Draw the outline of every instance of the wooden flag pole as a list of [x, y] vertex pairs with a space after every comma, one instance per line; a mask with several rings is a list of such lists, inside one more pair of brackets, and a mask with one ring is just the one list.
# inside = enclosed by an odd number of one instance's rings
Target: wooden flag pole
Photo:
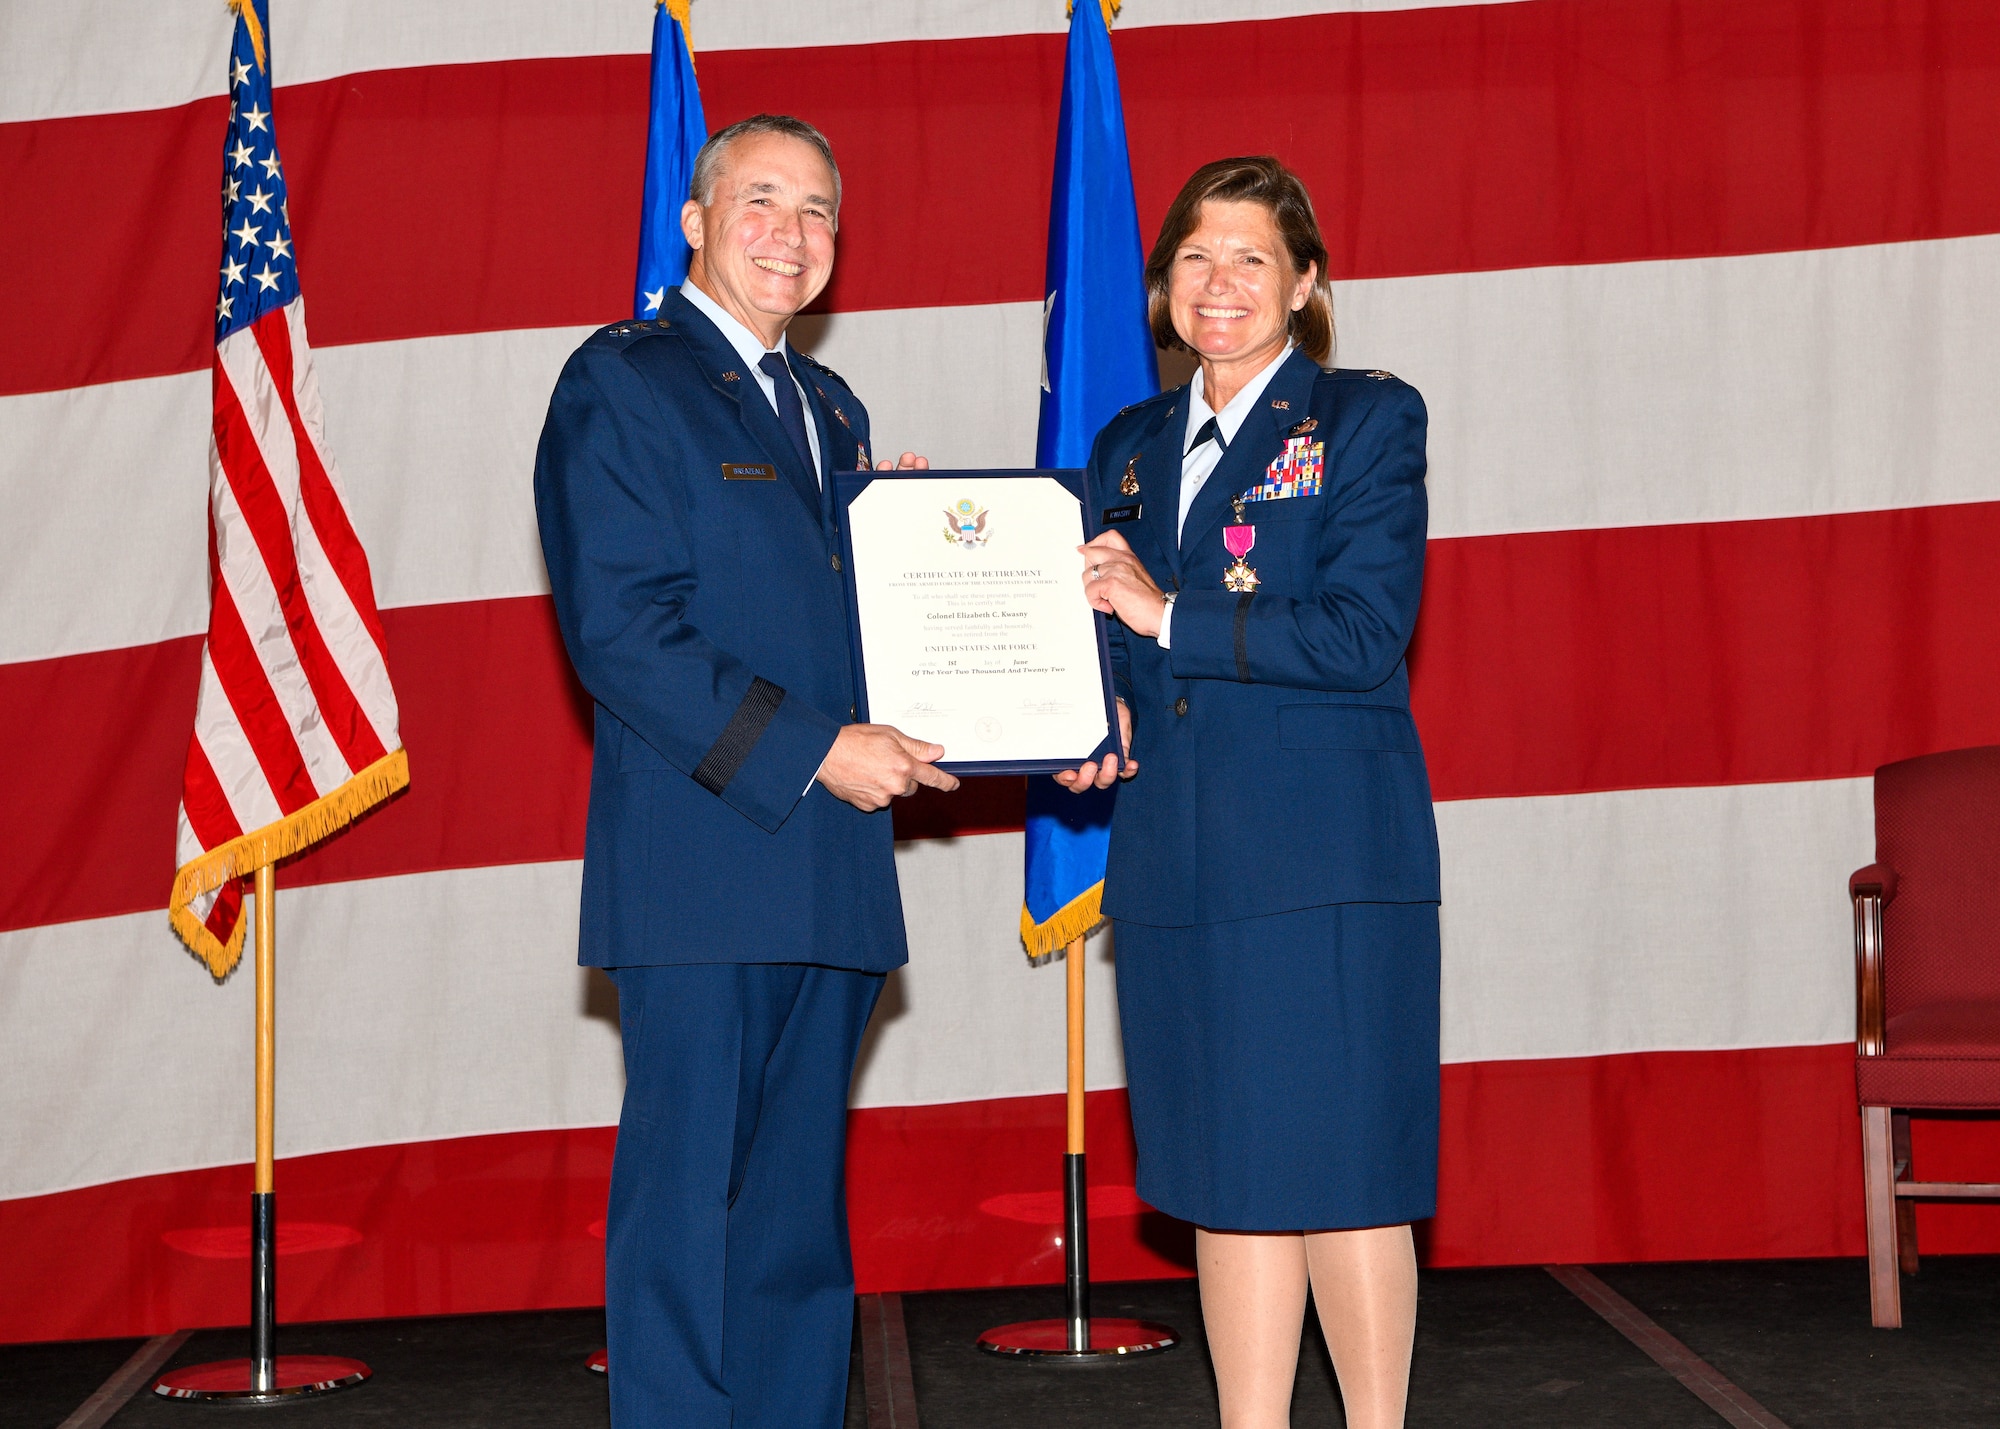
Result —
[[273, 1404], [360, 1384], [373, 1373], [362, 1361], [332, 1356], [277, 1356], [276, 1348], [275, 1265], [276, 1260], [275, 1193], [276, 894], [274, 866], [268, 863], [256, 870], [254, 908], [254, 1165], [250, 1249], [251, 1269], [250, 1358], [211, 1362], [171, 1370], [154, 1384], [155, 1393], [167, 1398], [226, 1401], [247, 1404]]
[[1067, 1082], [1066, 1089], [1067, 1134], [1064, 1189], [1067, 1349], [1074, 1354], [1092, 1349], [1089, 1301], [1087, 1179], [1085, 1153], [1085, 982], [1084, 938], [1071, 941], [1065, 952], [1066, 978]]
[[272, 1393], [275, 1387], [275, 1238], [274, 1185], [276, 909], [274, 866], [267, 864], [257, 869], [255, 887], [255, 1162], [252, 1217], [251, 1389], [260, 1393]]
[[978, 1349], [1009, 1358], [1077, 1363], [1129, 1358], [1173, 1347], [1178, 1341], [1177, 1332], [1157, 1322], [1091, 1317], [1088, 1251], [1088, 1188], [1086, 1166], [1085, 1072], [1086, 1068], [1085, 941], [1081, 936], [1068, 944], [1065, 951], [1066, 1011], [1066, 1144], [1063, 1191], [1063, 1243], [1065, 1264], [1065, 1314], [1062, 1319], [1019, 1322], [990, 1329], [978, 1337]]

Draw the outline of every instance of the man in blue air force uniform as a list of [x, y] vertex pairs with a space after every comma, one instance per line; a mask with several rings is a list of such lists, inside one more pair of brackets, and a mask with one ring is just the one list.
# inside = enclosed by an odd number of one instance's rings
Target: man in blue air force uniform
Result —
[[536, 510], [559, 623], [578, 676], [595, 701], [594, 761], [582, 889], [580, 962], [607, 968], [618, 987], [627, 1082], [611, 1185], [606, 1285], [612, 1415], [617, 1426], [838, 1426], [842, 1421], [854, 1300], [843, 1190], [845, 1107], [858, 1044], [887, 972], [907, 961], [887, 804], [923, 784], [948, 790], [957, 782], [933, 766], [944, 751], [885, 726], [851, 723], [855, 699], [832, 472], [869, 467], [867, 413], [839, 376], [786, 346], [785, 326], [826, 284], [833, 262], [840, 180], [824, 137], [796, 119], [760, 115], [718, 132], [699, 153], [682, 227], [694, 252], [686, 286], [668, 293], [656, 320], [619, 323], [595, 333], [568, 361], [552, 398], [535, 470]]

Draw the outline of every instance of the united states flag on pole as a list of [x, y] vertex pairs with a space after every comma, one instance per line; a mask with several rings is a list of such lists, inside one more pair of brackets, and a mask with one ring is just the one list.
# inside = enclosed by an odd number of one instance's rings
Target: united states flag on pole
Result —
[[230, 67], [231, 108], [223, 172], [224, 239], [216, 310], [209, 513], [210, 615], [178, 824], [177, 872], [169, 912], [176, 931], [219, 979], [234, 967], [244, 942], [242, 877], [310, 845], [407, 785], [408, 772], [367, 558], [352, 525], [338, 472], [327, 445], [296, 269], [285, 182], [274, 136], [266, 0], [230, 0], [237, 15]]

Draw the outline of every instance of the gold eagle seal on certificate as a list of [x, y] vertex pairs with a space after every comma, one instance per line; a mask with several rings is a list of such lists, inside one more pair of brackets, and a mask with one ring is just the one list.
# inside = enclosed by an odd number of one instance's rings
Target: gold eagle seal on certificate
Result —
[[947, 542], [974, 549], [983, 546], [991, 536], [988, 530], [988, 511], [970, 500], [962, 499], [944, 512], [948, 521], [944, 532]]

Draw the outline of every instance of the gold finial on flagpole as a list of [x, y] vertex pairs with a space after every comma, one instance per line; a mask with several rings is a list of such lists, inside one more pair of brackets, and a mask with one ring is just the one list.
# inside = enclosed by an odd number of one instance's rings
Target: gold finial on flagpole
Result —
[[246, 24], [256, 60], [260, 69], [269, 70], [266, 42], [261, 24], [257, 16], [253, 0], [227, 0], [230, 11], [242, 18]]

